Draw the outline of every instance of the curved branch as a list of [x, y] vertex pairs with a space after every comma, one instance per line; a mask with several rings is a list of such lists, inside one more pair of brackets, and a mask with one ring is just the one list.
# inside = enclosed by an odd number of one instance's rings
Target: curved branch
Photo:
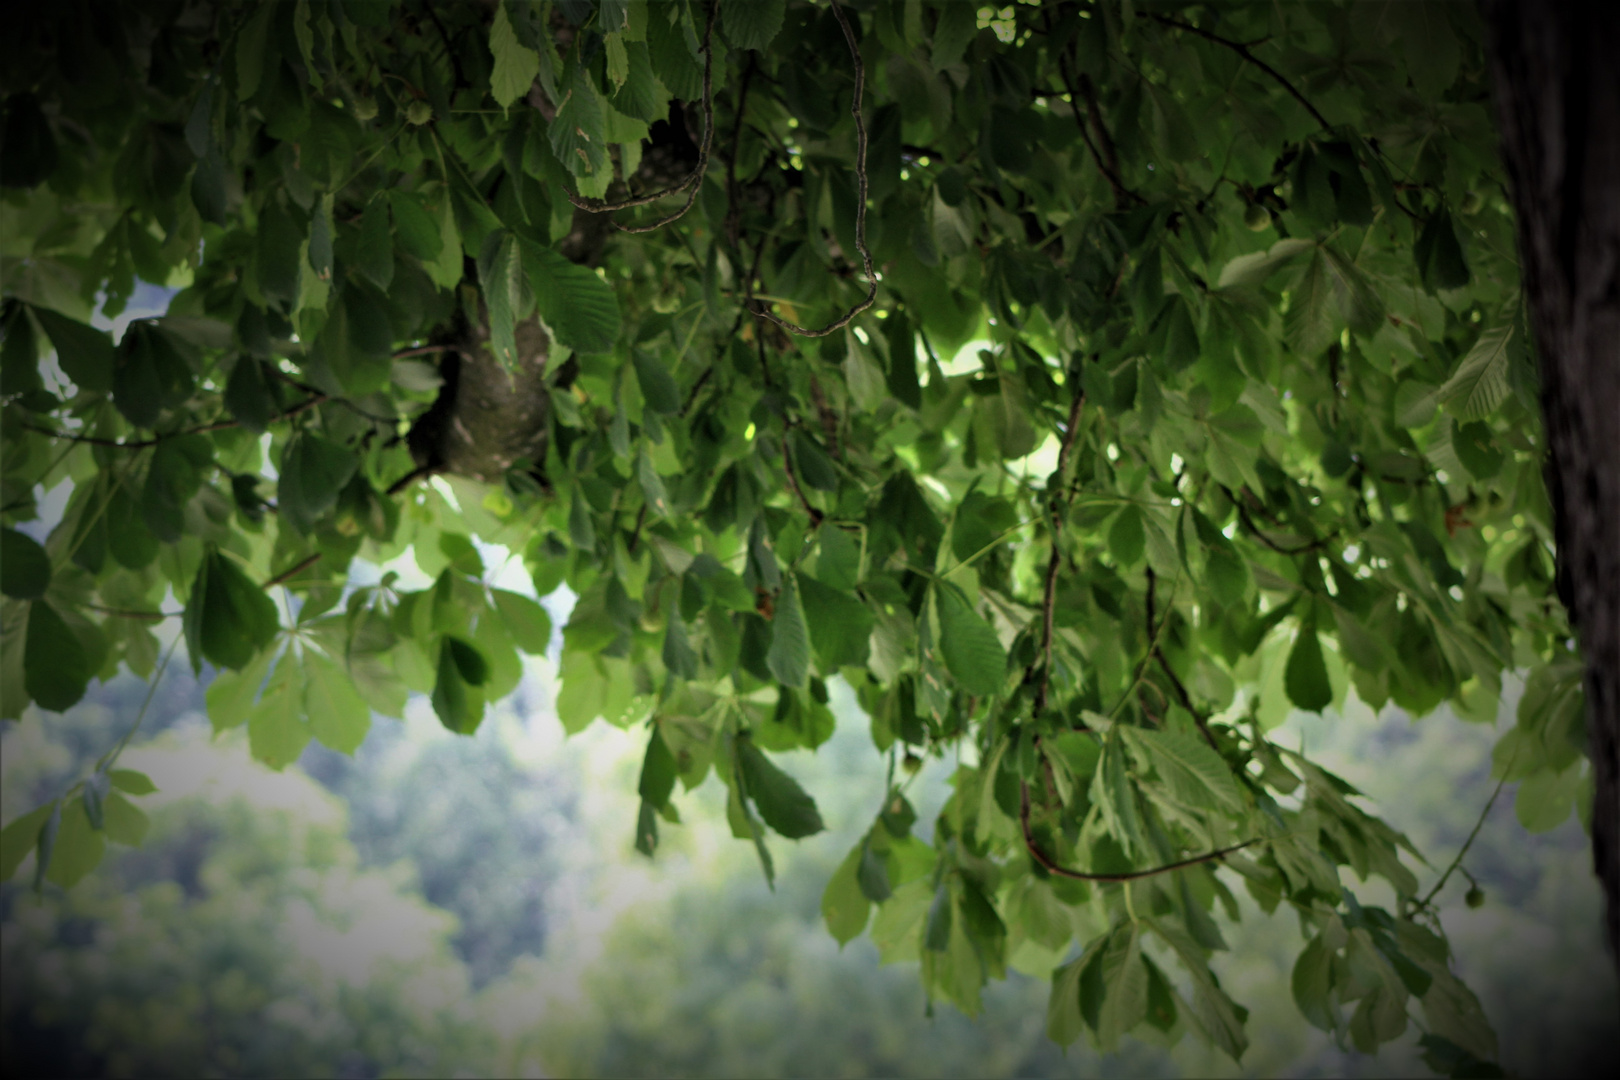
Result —
[[262, 587], [266, 589], [283, 584], [322, 558], [321, 553], [315, 553], [300, 561], [288, 569], [266, 581]]
[[1151, 877], [1207, 862], [1219, 860], [1230, 854], [1266, 840], [1266, 837], [1256, 837], [1241, 843], [1152, 868], [1118, 873], [1092, 873], [1073, 870], [1061, 866], [1040, 848], [1033, 835], [1030, 823], [1030, 802], [1027, 782], [1020, 781], [1020, 825], [1026, 849], [1035, 860], [1050, 873], [1069, 879], [1106, 883], [1118, 883]]
[[864, 67], [857, 42], [839, 0], [831, 0], [832, 9], [843, 32], [854, 66], [855, 79], [851, 110], [856, 128], [856, 158], [857, 202], [855, 226], [856, 245], [868, 283], [867, 296], [842, 316], [818, 329], [809, 329], [781, 318], [763, 307], [750, 309], [755, 316], [769, 321], [797, 336], [814, 338], [825, 337], [847, 326], [858, 315], [874, 305], [877, 291], [877, 279], [871, 255], [866, 242], [865, 226], [868, 189], [867, 160], [868, 138], [861, 110], [865, 79]]
[[[146, 439], [120, 440], [66, 432], [25, 421], [15, 421], [17, 426], [62, 440], [110, 448], [134, 450], [149, 448], [173, 438], [231, 428], [241, 426], [235, 418], [212, 422], [176, 431], [158, 434]], [[288, 419], [328, 400], [336, 400], [323, 393], [297, 384], [302, 389], [311, 389], [313, 396], [272, 418], [272, 422]]]
[[694, 203], [707, 167], [712, 145], [714, 124], [712, 87], [713, 55], [712, 40], [719, 0], [710, 0], [702, 48], [705, 60], [702, 88], [702, 105], [704, 117], [704, 133], [698, 160], [689, 174], [679, 182], [655, 192], [610, 203], [603, 200], [582, 197], [563, 188], [564, 195], [576, 208], [592, 213], [604, 213], [651, 204], [671, 195], [686, 191], [688, 197], [679, 209], [652, 223], [640, 226], [625, 226], [612, 222], [613, 229], [632, 234], [649, 233], [670, 224], [685, 215]]
[[784, 467], [790, 487], [810, 519], [813, 528], [819, 526], [823, 519], [824, 515], [808, 501], [801, 487], [792, 464], [791, 456], [785, 431], [780, 441]]
[[[1062, 517], [1054, 511], [1050, 524], [1052, 535], [1051, 550], [1043, 586], [1041, 655], [1044, 661], [1041, 676], [1033, 699], [1031, 717], [1038, 718], [1046, 707], [1052, 661], [1052, 641], [1054, 633], [1055, 592], [1062, 555], [1058, 540], [1062, 525]], [[1065, 474], [1078, 435], [1080, 415], [1085, 399], [1084, 390], [1080, 389], [1078, 377], [1073, 376], [1075, 384], [1075, 390], [1069, 410], [1063, 439], [1061, 444], [1056, 473], [1061, 482]]]
[[1332, 131], [1332, 125], [1287, 78], [1269, 64], [1253, 55], [1248, 45], [1225, 38], [1191, 24], [1156, 13], [1138, 12], [1142, 16], [1147, 16], [1169, 27], [1188, 31], [1230, 49], [1263, 71], [1277, 82], [1306, 109], [1324, 130]]

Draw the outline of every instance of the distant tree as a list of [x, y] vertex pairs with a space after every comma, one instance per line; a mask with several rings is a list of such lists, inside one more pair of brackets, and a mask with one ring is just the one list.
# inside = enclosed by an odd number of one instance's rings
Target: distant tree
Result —
[[[1527, 819], [1549, 827], [1591, 807], [1579, 662], [1554, 588], [1537, 387], [1475, 11], [1450, 4], [1181, 4], [604, 0], [360, 3], [30, 5], [3, 43], [5, 223], [2, 715], [64, 708], [122, 663], [145, 677], [162, 665], [149, 622], [180, 616], [191, 664], [219, 667], [207, 704], [216, 727], [246, 725], [255, 756], [281, 767], [314, 739], [345, 753], [417, 691], [451, 730], [470, 734], [552, 629], [533, 599], [489, 586], [474, 536], [521, 555], [541, 595], [566, 582], [579, 598], [563, 635], [559, 712], [565, 725], [648, 723], [636, 845], [651, 854], [675, 787], [716, 772], [730, 791], [730, 825], [773, 874], [767, 832], [798, 839], [823, 828], [814, 800], [769, 755], [828, 737], [827, 678], [851, 683], [894, 765], [956, 754], [955, 793], [925, 846], [898, 789], [827, 887], [825, 918], [840, 941], [866, 929], [921, 962], [929, 993], [972, 1012], [1016, 937], [1084, 951], [1054, 975], [1048, 1033], [1110, 1048], [1138, 1025], [1197, 1032], [1237, 1059], [1246, 1015], [1208, 970], [1234, 873], [1269, 912], [1286, 903], [1306, 932], [1292, 987], [1305, 1017], [1367, 1051], [1403, 1033], [1418, 1000], [1437, 1068], [1479, 1070], [1495, 1043], [1393, 830], [1352, 802], [1349, 786], [1266, 736], [1291, 707], [1321, 712], [1345, 697], [1494, 718], [1504, 671], [1529, 668], [1529, 689], [1498, 760]], [[126, 796], [114, 746], [84, 783], [7, 826], [5, 862], [65, 881], [87, 871]], [[164, 318], [135, 321], [116, 343], [87, 320], [119, 313], [138, 279], [180, 288]], [[351, 565], [409, 554], [434, 584], [347, 587]], [[1338, 867], [1391, 882], [1398, 910], [1360, 906]], [[38, 489], [73, 483], [61, 522], [29, 532]]]

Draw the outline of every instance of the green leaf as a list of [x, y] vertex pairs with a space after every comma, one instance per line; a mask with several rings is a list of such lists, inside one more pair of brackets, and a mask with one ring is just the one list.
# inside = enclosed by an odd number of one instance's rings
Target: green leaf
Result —
[[671, 607], [662, 656], [666, 668], [675, 678], [686, 679], [695, 678], [698, 672], [698, 657], [690, 644], [686, 629], [678, 608]]
[[1232, 812], [1241, 811], [1243, 803], [1226, 762], [1206, 743], [1191, 735], [1180, 732], [1122, 727], [1123, 734], [1150, 759], [1155, 770], [1177, 800], [1190, 807], [1199, 808], [1210, 805]]
[[1058, 1045], [1067, 1047], [1079, 1038], [1084, 1029], [1084, 1018], [1080, 1009], [1081, 979], [1085, 964], [1090, 958], [1089, 954], [1069, 962], [1054, 970], [1047, 1011], [1046, 1036]]
[[0, 532], [0, 593], [20, 600], [36, 600], [44, 596], [51, 580], [52, 569], [50, 560], [44, 548], [29, 536], [11, 528], [2, 528]]
[[371, 726], [371, 710], [357, 690], [348, 672], [336, 662], [313, 649], [305, 648], [302, 661], [305, 684], [305, 706], [311, 732], [316, 739], [332, 750], [352, 756], [363, 742]]
[[108, 774], [113, 788], [137, 796], [155, 793], [158, 789], [151, 779], [140, 771], [128, 769], [111, 769]]
[[559, 88], [563, 95], [555, 116], [548, 127], [551, 146], [556, 159], [583, 184], [590, 177], [609, 175], [611, 169], [606, 134], [606, 104], [582, 65], [570, 55], [563, 84]]
[[1108, 548], [1116, 563], [1123, 567], [1131, 567], [1140, 562], [1144, 554], [1146, 538], [1143, 516], [1140, 508], [1134, 505], [1128, 505], [1119, 513], [1110, 529], [1108, 537]]
[[439, 225], [429, 213], [417, 196], [392, 187], [387, 194], [394, 221], [395, 237], [403, 250], [426, 265], [438, 259], [444, 247], [444, 239]]
[[869, 607], [850, 593], [831, 587], [812, 577], [800, 574], [796, 579], [811, 640], [823, 671], [830, 673], [845, 665], [858, 666], [867, 663], [875, 619]]
[[1302, 1015], [1314, 1026], [1325, 1031], [1332, 1032], [1338, 1029], [1338, 1017], [1330, 995], [1333, 987], [1333, 953], [1327, 948], [1323, 934], [1318, 934], [1308, 943], [1295, 962], [1291, 977], [1291, 989], [1294, 1000]]
[[194, 671], [200, 671], [204, 659], [218, 666], [234, 669], [245, 667], [256, 653], [273, 641], [280, 626], [275, 604], [261, 587], [248, 578], [232, 559], [216, 550], [205, 555], [194, 580], [183, 618], [183, 628]]
[[785, 10], [785, 0], [744, 0], [740, 2], [723, 3], [720, 9], [721, 23], [728, 40], [735, 48], [762, 50], [774, 39], [782, 26]]
[[994, 629], [972, 609], [961, 592], [953, 586], [943, 585], [934, 589], [940, 628], [940, 647], [947, 669], [967, 693], [982, 696], [999, 692], [1006, 675], [1007, 655]]
[[367, 204], [362, 214], [358, 239], [355, 248], [354, 270], [386, 292], [392, 283], [394, 270], [393, 243], [388, 199], [384, 193], [378, 192]]
[[1097, 1030], [1099, 1049], [1106, 1053], [1116, 1051], [1121, 1038], [1147, 1017], [1148, 973], [1142, 959], [1139, 930], [1134, 922], [1115, 931], [1099, 960], [1105, 995], [1100, 1009]]
[[570, 262], [555, 250], [525, 243], [521, 247], [523, 267], [528, 276], [542, 319], [560, 344], [584, 354], [609, 352], [621, 331], [618, 302], [610, 286], [589, 269]]
[[205, 694], [207, 710], [213, 731], [217, 734], [248, 722], [261, 689], [275, 659], [273, 650], [263, 650], [239, 671], [226, 670], [218, 673], [209, 685]]
[[487, 310], [491, 349], [499, 363], [509, 371], [516, 371], [521, 359], [517, 354], [515, 326], [527, 305], [528, 298], [527, 285], [524, 281], [517, 237], [503, 229], [487, 236], [478, 260], [479, 279]]
[[656, 412], [666, 415], [677, 415], [681, 409], [680, 395], [676, 382], [662, 362], [645, 350], [636, 349], [631, 352], [640, 390], [647, 406]]
[[238, 358], [228, 377], [223, 397], [227, 409], [242, 426], [257, 434], [263, 434], [275, 417], [279, 403], [265, 365], [258, 359], [245, 355]]
[[249, 714], [248, 727], [250, 750], [254, 758], [279, 771], [297, 760], [311, 739], [312, 733], [305, 713], [301, 666], [285, 658], [277, 666], [264, 686], [262, 695]]
[[491, 91], [497, 103], [506, 109], [526, 96], [540, 68], [539, 55], [535, 50], [524, 46], [519, 40], [507, 13], [507, 2], [502, 2], [496, 10], [489, 37], [489, 48], [495, 62], [490, 77]]
[[1532, 774], [1521, 782], [1515, 797], [1514, 809], [1519, 822], [1528, 832], [1539, 833], [1551, 831], [1568, 820], [1575, 807], [1575, 803], [1580, 784], [1580, 767], [1572, 765], [1560, 771], [1546, 769]]
[[113, 387], [114, 365], [114, 347], [109, 335], [47, 308], [31, 305], [30, 310], [56, 350], [58, 362], [64, 373], [80, 388], [90, 393], [109, 393]]
[[53, 801], [28, 812], [15, 819], [0, 830], [0, 881], [10, 880], [28, 854], [36, 850], [44, 826], [59, 804]]
[[935, 888], [933, 898], [929, 906], [924, 935], [924, 946], [929, 952], [942, 953], [948, 950], [951, 938], [952, 906], [948, 881], [941, 879]]
[[446, 635], [440, 642], [435, 681], [431, 697], [432, 706], [444, 727], [458, 734], [471, 735], [482, 720], [483, 698], [465, 675], [468, 670], [478, 675], [482, 659], [471, 646], [452, 637]]
[[859, 869], [866, 852], [866, 843], [864, 839], [849, 852], [828, 881], [821, 899], [821, 913], [830, 933], [842, 946], [860, 935], [865, 929], [870, 916], [871, 903], [861, 889], [858, 879]]
[[869, 835], [861, 844], [861, 855], [857, 876], [857, 880], [862, 893], [866, 898], [875, 903], [882, 903], [888, 900], [892, 894], [887, 864], [884, 855], [874, 848]]
[[533, 655], [545, 655], [551, 642], [552, 628], [550, 617], [545, 608], [528, 597], [504, 589], [491, 589], [495, 607], [513, 643], [524, 652]]
[[1132, 784], [1129, 778], [1123, 745], [1119, 738], [1107, 738], [1098, 759], [1097, 771], [1091, 784], [1090, 795], [1091, 802], [1098, 807], [1104, 824], [1128, 857], [1143, 846], [1143, 842]]
[[967, 494], [957, 506], [952, 524], [951, 539], [952, 551], [959, 563], [982, 556], [993, 544], [1007, 539], [1007, 535], [1019, 522], [1017, 511], [1009, 500], [988, 496], [978, 490]]
[[278, 485], [279, 518], [298, 532], [308, 534], [322, 517], [336, 505], [339, 494], [358, 468], [359, 461], [353, 452], [307, 430], [297, 434], [287, 442], [282, 455]]
[[85, 645], [48, 601], [39, 599], [30, 602], [24, 651], [25, 688], [29, 696], [43, 709], [60, 712], [79, 702], [98, 665]]
[[1314, 625], [1307, 623], [1301, 625], [1287, 661], [1285, 671], [1285, 687], [1288, 698], [1297, 708], [1318, 713], [1332, 703], [1333, 696], [1319, 641]]
[[1284, 317], [1284, 334], [1289, 345], [1297, 354], [1312, 357], [1326, 349], [1337, 335], [1334, 319], [1332, 288], [1329, 278], [1327, 259], [1318, 248], [1300, 273], [1292, 288], [1287, 312]]
[[638, 784], [638, 793], [646, 803], [661, 810], [668, 804], [678, 773], [677, 761], [661, 734], [659, 727], [655, 724], [652, 728]]
[[811, 489], [828, 492], [836, 492], [839, 487], [839, 477], [834, 465], [816, 439], [801, 428], [796, 428], [791, 432], [790, 441], [799, 481]]
[[814, 801], [793, 778], [781, 770], [749, 739], [739, 738], [736, 743], [739, 769], [749, 797], [757, 807], [765, 823], [782, 836], [791, 839], [799, 839], [821, 831], [825, 828]]
[[1236, 286], [1260, 284], [1267, 280], [1272, 274], [1316, 246], [1313, 240], [1299, 238], [1290, 238], [1277, 241], [1269, 250], [1233, 258], [1222, 270], [1216, 288], [1225, 289]]
[[802, 689], [807, 685], [809, 670], [809, 637], [794, 575], [789, 573], [783, 575], [771, 623], [772, 637], [766, 661], [769, 670], [783, 686]]
[[701, 95], [703, 64], [687, 43], [684, 18], [672, 23], [665, 17], [649, 17], [647, 21], [647, 43], [652, 68], [658, 79], [676, 99], [694, 102]]
[[1446, 382], [1440, 387], [1434, 396], [1452, 413], [1462, 420], [1478, 420], [1490, 415], [1509, 394], [1510, 343], [1515, 329], [1511, 321], [1489, 328], [1482, 333]]
[[105, 852], [106, 836], [92, 826], [81, 799], [62, 804], [60, 826], [56, 836], [45, 877], [51, 882], [65, 889], [71, 888], [98, 866]]
[[1443, 206], [1435, 212], [1426, 224], [1413, 249], [1422, 281], [1428, 291], [1456, 289], [1468, 284], [1471, 276], [1449, 213]]
[[151, 322], [139, 321], [129, 327], [119, 347], [113, 378], [112, 395], [118, 408], [134, 426], [148, 428], [155, 427], [164, 410], [176, 407], [191, 397], [195, 383], [194, 374], [167, 334]]
[[130, 846], [141, 846], [150, 828], [150, 820], [144, 811], [116, 791], [107, 796], [103, 809], [104, 832], [108, 840]]
[[296, 305], [300, 292], [301, 254], [307, 235], [305, 227], [299, 223], [279, 200], [272, 198], [267, 203], [259, 218], [258, 233], [257, 272], [260, 289], [268, 301], [286, 311], [291, 311]]

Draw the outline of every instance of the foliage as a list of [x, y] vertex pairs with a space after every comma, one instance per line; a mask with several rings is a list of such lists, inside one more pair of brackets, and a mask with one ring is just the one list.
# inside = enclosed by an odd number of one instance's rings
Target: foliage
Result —
[[[1402, 1034], [1416, 998], [1446, 1069], [1479, 1069], [1495, 1043], [1399, 853], [1413, 845], [1355, 803], [1353, 787], [1266, 737], [1292, 707], [1321, 712], [1346, 699], [1494, 718], [1504, 670], [1536, 669], [1498, 768], [1518, 779], [1525, 824], [1549, 828], [1585, 805], [1578, 684], [1551, 578], [1535, 394], [1472, 14], [1451, 4], [1123, 5], [583, 0], [455, 6], [299, 3], [28, 11], [5, 45], [4, 588], [1, 713], [64, 708], [122, 664], [145, 677], [159, 662], [149, 624], [181, 604], [192, 663], [220, 666], [207, 702], [217, 730], [246, 725], [254, 756], [284, 766], [312, 740], [352, 752], [371, 719], [425, 693], [448, 729], [470, 735], [550, 633], [534, 601], [489, 587], [475, 537], [521, 554], [541, 595], [565, 582], [580, 598], [563, 632], [561, 722], [648, 726], [636, 844], [651, 853], [677, 802], [712, 770], [729, 790], [729, 825], [773, 875], [769, 832], [801, 838], [824, 824], [811, 796], [771, 755], [828, 738], [827, 679], [850, 683], [891, 761], [951, 755], [955, 789], [926, 845], [896, 791], [829, 886], [825, 910], [840, 940], [866, 927], [887, 958], [919, 960], [928, 994], [973, 1013], [1019, 941], [1079, 954], [1055, 974], [1048, 1032], [1059, 1041], [1190, 1030], [1240, 1058], [1246, 1015], [1207, 966], [1236, 907], [1222, 865], [1270, 912], [1287, 903], [1308, 936], [1293, 983], [1304, 1016], [1365, 1051]], [[116, 747], [82, 785], [6, 827], [6, 870], [37, 846], [45, 874], [82, 876], [113, 832]], [[165, 317], [137, 322], [116, 343], [87, 320], [120, 311], [138, 279], [180, 288]], [[433, 585], [347, 587], [350, 567], [410, 553]], [[69, 480], [73, 496], [50, 534], [28, 532], [39, 489]], [[1359, 906], [1338, 868], [1393, 886], [1398, 910]], [[285, 619], [270, 614], [252, 581], [286, 598]]]

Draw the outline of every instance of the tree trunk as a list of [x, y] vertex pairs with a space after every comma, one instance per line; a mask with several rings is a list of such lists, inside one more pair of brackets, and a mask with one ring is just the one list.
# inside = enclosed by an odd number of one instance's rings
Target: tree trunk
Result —
[[1620, 963], [1620, 596], [1620, 66], [1620, 3], [1547, 3], [1542, 0], [1481, 0], [1491, 34], [1490, 55], [1502, 150], [1517, 215], [1522, 276], [1540, 360], [1542, 405], [1550, 460], [1547, 472], [1557, 535], [1559, 589], [1585, 656], [1587, 725], [1595, 784], [1592, 830], [1595, 869], [1606, 895], [1606, 936]]

